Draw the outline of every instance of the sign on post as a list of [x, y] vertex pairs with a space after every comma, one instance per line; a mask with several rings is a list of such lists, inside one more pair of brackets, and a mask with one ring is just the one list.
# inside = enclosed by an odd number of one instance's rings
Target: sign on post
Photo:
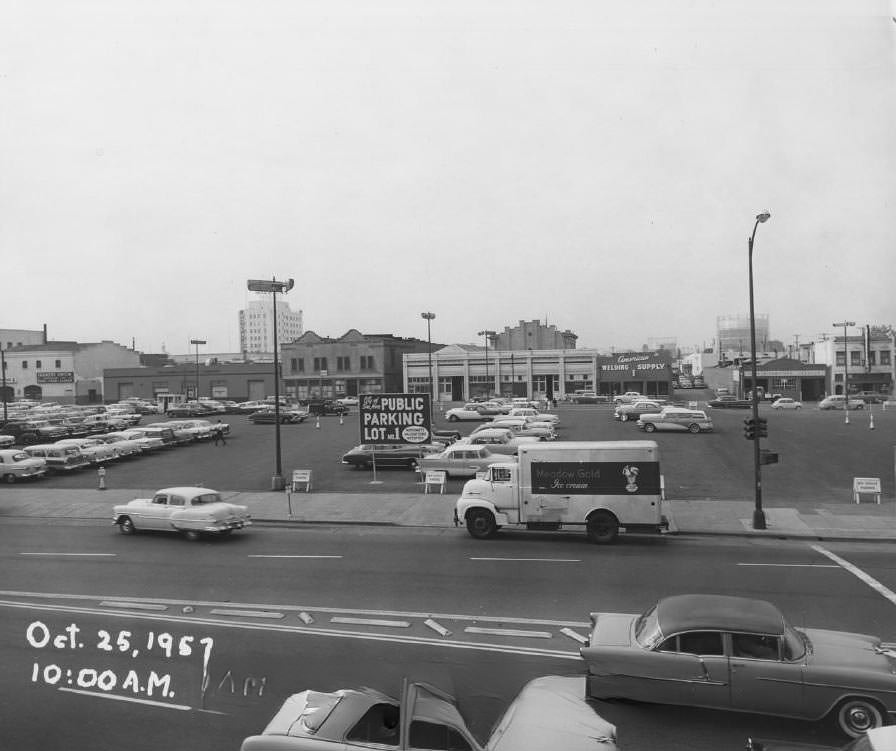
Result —
[[434, 471], [430, 470], [425, 472], [424, 487], [424, 494], [429, 493], [429, 489], [430, 485], [438, 486], [440, 494], [444, 494], [447, 474], [445, 471]]
[[881, 482], [880, 478], [867, 478], [855, 477], [853, 489], [854, 495], [854, 500], [857, 504], [861, 502], [860, 497], [861, 494], [867, 494], [874, 495], [876, 503], [880, 505], [881, 499]]
[[359, 415], [361, 444], [423, 444], [431, 441], [430, 394], [398, 394], [362, 394], [359, 398]]
[[294, 470], [292, 474], [292, 489], [295, 493], [299, 490], [298, 486], [304, 484], [306, 493], [311, 491], [311, 469], [300, 469], [298, 470]]

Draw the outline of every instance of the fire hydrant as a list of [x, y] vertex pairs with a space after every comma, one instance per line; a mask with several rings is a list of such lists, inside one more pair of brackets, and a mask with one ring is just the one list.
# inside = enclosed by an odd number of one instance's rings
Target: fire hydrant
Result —
[[100, 466], [97, 471], [98, 479], [98, 490], [106, 490], [105, 478], [106, 476], [106, 471], [104, 466]]

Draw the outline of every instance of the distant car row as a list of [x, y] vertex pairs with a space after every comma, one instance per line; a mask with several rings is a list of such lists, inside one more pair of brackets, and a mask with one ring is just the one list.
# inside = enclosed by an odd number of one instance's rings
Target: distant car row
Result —
[[139, 455], [156, 450], [212, 438], [217, 430], [226, 435], [230, 430], [230, 426], [224, 423], [213, 424], [205, 420], [182, 420], [147, 425], [90, 437], [62, 439], [52, 443], [32, 444], [20, 449], [0, 449], [0, 481], [12, 483], [25, 479], [34, 479], [51, 472], [66, 473], [105, 463]]

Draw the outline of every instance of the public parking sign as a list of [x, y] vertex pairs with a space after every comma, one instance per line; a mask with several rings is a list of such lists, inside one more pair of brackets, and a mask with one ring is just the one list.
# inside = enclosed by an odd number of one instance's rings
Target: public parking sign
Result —
[[427, 443], [431, 441], [431, 415], [429, 394], [361, 394], [359, 400], [359, 411], [361, 443], [399, 444], [412, 443]]

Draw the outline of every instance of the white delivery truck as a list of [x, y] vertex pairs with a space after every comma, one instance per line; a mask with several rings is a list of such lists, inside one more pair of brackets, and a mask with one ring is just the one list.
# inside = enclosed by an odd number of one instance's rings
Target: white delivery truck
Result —
[[550, 530], [581, 528], [594, 543], [611, 543], [623, 530], [647, 530], [657, 532], [668, 526], [662, 511], [662, 486], [657, 442], [651, 441], [611, 441], [607, 442], [541, 442], [519, 445], [518, 462], [499, 462], [489, 465], [486, 472], [467, 482], [455, 509], [455, 524], [465, 523], [471, 537], [482, 539], [491, 537], [502, 527], [519, 529]]

